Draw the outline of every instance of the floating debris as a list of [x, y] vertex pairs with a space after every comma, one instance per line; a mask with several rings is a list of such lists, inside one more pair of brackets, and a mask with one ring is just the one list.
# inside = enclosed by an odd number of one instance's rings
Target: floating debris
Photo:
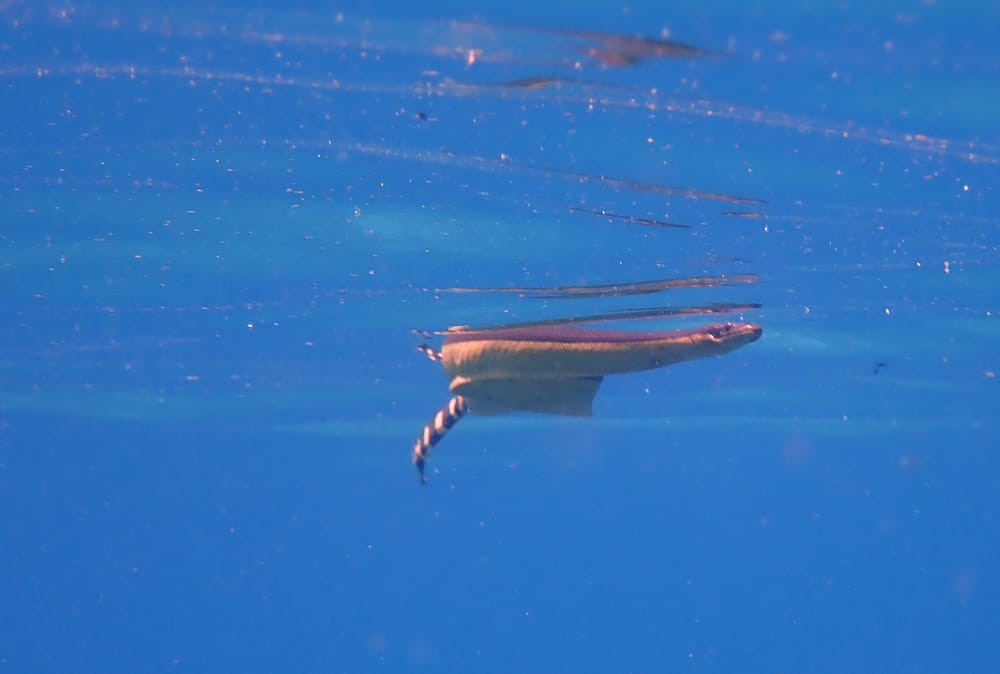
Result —
[[759, 212], [743, 211], [724, 211], [722, 214], [726, 216], [748, 219], [766, 219], [767, 215]]
[[596, 215], [611, 218], [624, 220], [628, 222], [645, 226], [653, 226], [657, 227], [685, 229], [691, 228], [691, 225], [662, 221], [654, 219], [640, 217], [614, 213], [603, 209], [587, 209], [571, 206], [568, 208], [572, 212]]

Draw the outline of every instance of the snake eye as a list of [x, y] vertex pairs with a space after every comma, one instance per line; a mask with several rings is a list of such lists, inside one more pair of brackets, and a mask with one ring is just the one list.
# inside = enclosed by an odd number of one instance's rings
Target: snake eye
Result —
[[713, 338], [722, 339], [729, 335], [733, 332], [734, 324], [730, 323], [727, 323], [716, 326], [710, 333]]

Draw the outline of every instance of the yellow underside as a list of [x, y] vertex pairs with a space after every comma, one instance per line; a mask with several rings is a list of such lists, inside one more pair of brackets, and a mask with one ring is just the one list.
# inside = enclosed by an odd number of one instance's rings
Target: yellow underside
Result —
[[604, 376], [659, 368], [683, 361], [724, 354], [756, 339], [761, 331], [755, 326], [730, 326], [739, 329], [723, 332], [709, 329], [661, 334], [662, 338], [637, 341], [587, 341], [567, 342], [497, 338], [495, 333], [489, 338], [445, 341], [441, 353], [441, 361], [453, 394], [464, 396], [470, 410], [478, 414], [500, 414], [518, 410], [586, 416], [591, 414], [593, 400]]

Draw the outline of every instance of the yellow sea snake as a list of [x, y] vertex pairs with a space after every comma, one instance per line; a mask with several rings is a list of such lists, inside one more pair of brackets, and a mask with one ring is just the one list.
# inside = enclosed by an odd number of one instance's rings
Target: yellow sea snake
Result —
[[484, 415], [494, 415], [517, 411], [526, 411], [581, 416], [591, 416], [593, 400], [605, 375], [649, 370], [688, 360], [721, 355], [758, 339], [763, 331], [760, 326], [743, 323], [716, 323], [689, 330], [645, 332], [590, 329], [560, 326], [448, 331], [440, 353], [425, 344], [420, 347], [430, 358], [441, 362], [454, 395], [426, 426], [414, 445], [413, 460], [423, 483], [425, 463], [433, 447], [468, 412]]

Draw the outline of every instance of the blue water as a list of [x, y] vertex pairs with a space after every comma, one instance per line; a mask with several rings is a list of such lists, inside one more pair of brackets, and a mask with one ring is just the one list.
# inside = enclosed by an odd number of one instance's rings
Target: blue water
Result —
[[[1000, 193], [1000, 11], [973, 3], [654, 3], [365, 3], [355, 8], [254, 3], [14, 3], [0, 5], [0, 672], [988, 672], [1000, 670], [997, 413], [1000, 408]], [[468, 415], [435, 450], [422, 488], [409, 460], [414, 439], [450, 394], [439, 366], [417, 352], [418, 330], [558, 318], [642, 307], [722, 303], [761, 303], [761, 308], [722, 318], [762, 324], [762, 340], [725, 356], [605, 380], [591, 418]], [[510, 294], [453, 294], [447, 288], [587, 285], [718, 274], [758, 274], [761, 283], [630, 297], [544, 300]], [[571, 29], [674, 38], [712, 54], [616, 64]], [[626, 329], [690, 328], [712, 319], [693, 317], [614, 325]], [[652, 227], [584, 212], [594, 210], [688, 225], [686, 229]], [[534, 87], [504, 86], [528, 78], [553, 78]], [[712, 194], [748, 197], [767, 203], [719, 201]], [[667, 195], [636, 183], [685, 188]]]

